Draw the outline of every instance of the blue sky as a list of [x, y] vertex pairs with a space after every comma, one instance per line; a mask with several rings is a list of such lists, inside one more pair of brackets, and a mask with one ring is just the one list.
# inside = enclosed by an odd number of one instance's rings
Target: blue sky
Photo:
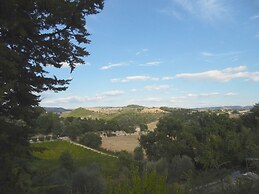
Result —
[[67, 108], [102, 106], [122, 106], [130, 104], [137, 104], [151, 107], [156, 106], [182, 107], [186, 108], [228, 105], [252, 105], [259, 102], [259, 0], [143, 0], [106, 0], [104, 10], [97, 15], [87, 16], [87, 27], [90, 33], [91, 44], [86, 46], [91, 55], [85, 58], [85, 64], [78, 65], [72, 74], [67, 66], [60, 69], [49, 69], [50, 75], [54, 74], [61, 78], [74, 78], [65, 92], [54, 93], [49, 91], [42, 94], [41, 106], [59, 106]]

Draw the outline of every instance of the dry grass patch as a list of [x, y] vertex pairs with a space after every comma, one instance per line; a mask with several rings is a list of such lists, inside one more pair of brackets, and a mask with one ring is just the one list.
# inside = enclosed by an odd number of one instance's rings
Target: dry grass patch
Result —
[[147, 124], [148, 127], [148, 131], [154, 131], [155, 127], [156, 128], [159, 121], [155, 121]]
[[102, 143], [101, 147], [108, 150], [115, 151], [120, 151], [125, 150], [130, 153], [132, 153], [137, 146], [139, 146], [139, 142], [138, 140], [140, 136], [136, 134], [133, 135], [123, 136], [104, 137], [102, 139]]

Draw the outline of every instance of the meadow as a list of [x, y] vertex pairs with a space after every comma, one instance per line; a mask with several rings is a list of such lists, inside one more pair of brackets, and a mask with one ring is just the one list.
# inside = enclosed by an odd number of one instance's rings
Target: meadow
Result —
[[58, 168], [59, 168], [59, 158], [63, 152], [68, 151], [71, 155], [74, 161], [75, 168], [82, 168], [90, 165], [94, 163], [98, 165], [103, 175], [111, 175], [116, 169], [118, 159], [116, 158], [100, 154], [84, 148], [77, 146], [65, 141], [51, 141], [49, 142], [33, 143], [32, 148], [34, 149], [33, 154], [35, 158], [32, 164], [34, 169], [34, 170], [41, 171], [50, 172]]

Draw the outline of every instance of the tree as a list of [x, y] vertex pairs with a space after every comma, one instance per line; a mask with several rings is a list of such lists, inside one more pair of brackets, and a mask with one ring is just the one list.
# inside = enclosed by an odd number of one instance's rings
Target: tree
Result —
[[140, 129], [142, 132], [146, 132], [148, 129], [148, 128], [147, 124], [146, 124], [143, 123], [139, 125]]
[[100, 135], [93, 133], [85, 133], [80, 139], [80, 143], [84, 145], [88, 146], [92, 148], [96, 148], [100, 147], [101, 143], [102, 143], [102, 139], [101, 139]]
[[18, 119], [29, 116], [23, 113], [32, 106], [38, 105], [39, 99], [38, 93], [48, 90], [60, 91], [66, 89], [69, 80], [59, 79], [55, 76], [51, 78], [47, 76], [48, 72], [44, 68], [47, 66], [53, 66], [59, 68], [67, 64], [70, 66], [72, 71], [78, 63], [84, 63], [82, 57], [89, 55], [84, 46], [90, 42], [87, 38], [89, 34], [86, 28], [85, 16], [98, 13], [99, 10], [103, 8], [103, 0], [84, 0], [68, 1], [64, 0], [58, 1], [36, 0], [14, 0], [10, 1], [5, 1], [1, 2], [0, 11], [0, 21], [1, 25], [0, 32], [0, 55], [1, 67], [0, 71], [1, 75], [0, 81], [1, 85], [0, 95], [2, 108], [1, 107], [0, 115], [6, 114]]
[[250, 112], [246, 114], [241, 117], [244, 124], [246, 126], [250, 128], [254, 131], [257, 132], [259, 129], [259, 103], [258, 103], [254, 105]]
[[67, 124], [64, 131], [64, 135], [68, 136], [73, 140], [77, 140], [77, 137], [81, 135], [82, 133], [82, 128], [80, 124], [80, 122], [74, 121], [70, 123], [67, 123]]
[[35, 126], [37, 128], [37, 132], [44, 134], [46, 134], [46, 135], [51, 133], [54, 134], [60, 134], [61, 132], [61, 125], [60, 118], [54, 113], [49, 112], [41, 115], [37, 118]]
[[[37, 117], [35, 113], [35, 107], [39, 105], [40, 98], [39, 94], [44, 91], [48, 90], [59, 91], [66, 89], [70, 80], [58, 79], [56, 76], [50, 77], [46, 69], [47, 65], [57, 68], [67, 64], [71, 67], [71, 71], [75, 68], [76, 64], [84, 63], [83, 58], [89, 54], [85, 49], [86, 44], [91, 42], [86, 38], [89, 34], [86, 28], [85, 16], [98, 13], [103, 7], [103, 0], [77, 0], [73, 1], [63, 0], [55, 0], [51, 1], [45, 0], [12, 0], [8, 1], [1, 1], [0, 8], [0, 113], [0, 127], [1, 125], [0, 137], [4, 139], [19, 135], [19, 141], [11, 141], [6, 144], [1, 144], [0, 164], [1, 168], [5, 169], [7, 174], [0, 172], [0, 178], [1, 192], [6, 193], [28, 193], [28, 187], [23, 178], [17, 178], [25, 174], [26, 168], [21, 168], [22, 164], [26, 162], [29, 149], [28, 136], [30, 136], [32, 123], [33, 119]], [[23, 152], [15, 151], [17, 148], [25, 150]], [[15, 169], [18, 166], [20, 170]], [[12, 184], [13, 181], [18, 184]], [[16, 180], [20, 180], [19, 184]]]

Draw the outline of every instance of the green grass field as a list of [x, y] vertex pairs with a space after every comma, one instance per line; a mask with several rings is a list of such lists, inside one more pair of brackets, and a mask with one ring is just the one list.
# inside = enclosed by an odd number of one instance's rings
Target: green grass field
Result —
[[[64, 151], [68, 151], [72, 156], [74, 160], [75, 167], [78, 168], [84, 167], [90, 165], [94, 163], [98, 164], [103, 175], [111, 175], [116, 169], [117, 164], [119, 159], [108, 156], [102, 155], [98, 153], [82, 148], [65, 141], [53, 141], [51, 142], [33, 143], [32, 146], [35, 150], [32, 155], [37, 159], [34, 160], [32, 165], [35, 170], [40, 171], [50, 172], [54, 170], [59, 167], [59, 161], [58, 161], [60, 156]], [[42, 149], [44, 150], [41, 152], [37, 150]]]

